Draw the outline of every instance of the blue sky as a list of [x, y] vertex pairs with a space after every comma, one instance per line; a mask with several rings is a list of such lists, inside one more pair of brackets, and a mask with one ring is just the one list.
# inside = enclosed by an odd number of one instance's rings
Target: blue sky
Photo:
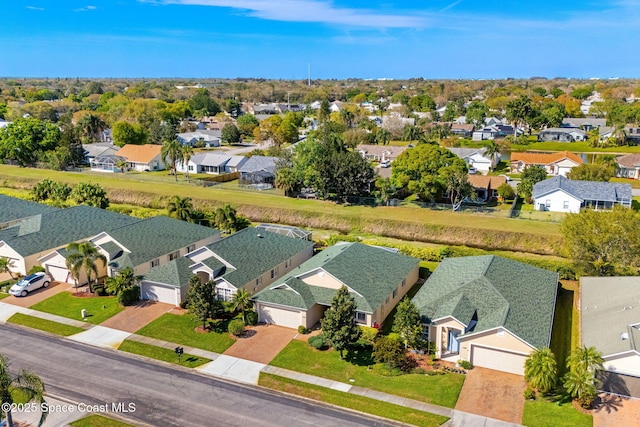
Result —
[[90, 0], [5, 0], [0, 19], [0, 76], [25, 77], [256, 77], [306, 80], [309, 63], [312, 78], [494, 78], [539, 76], [552, 77], [640, 77], [640, 0], [596, 1], [555, 1], [387, 0]]

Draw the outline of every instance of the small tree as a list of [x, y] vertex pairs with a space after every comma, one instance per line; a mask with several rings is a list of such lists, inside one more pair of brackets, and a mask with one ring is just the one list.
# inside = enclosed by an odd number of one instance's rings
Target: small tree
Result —
[[533, 191], [533, 186], [538, 182], [542, 181], [546, 179], [546, 171], [543, 166], [535, 165], [526, 168], [522, 174], [520, 183], [518, 183], [517, 187], [517, 191], [519, 196], [524, 198], [528, 203], [530, 203]]
[[397, 306], [393, 324], [393, 331], [399, 334], [403, 342], [405, 349], [409, 347], [414, 347], [419, 340], [422, 332], [422, 325], [420, 315], [417, 306], [407, 296], [400, 301]]
[[557, 363], [554, 355], [549, 348], [541, 348], [530, 354], [525, 361], [525, 379], [529, 384], [532, 387], [537, 389], [544, 394], [548, 393], [553, 387], [557, 379]]
[[349, 293], [347, 286], [342, 286], [337, 292], [332, 301], [330, 309], [326, 310], [324, 318], [321, 321], [323, 333], [326, 339], [339, 353], [341, 359], [343, 359], [343, 351], [356, 342], [360, 338], [361, 330], [355, 322], [356, 310], [356, 306], [354, 298]]
[[505, 182], [497, 188], [498, 195], [504, 200], [513, 200], [515, 196], [515, 192], [512, 186]]
[[130, 267], [126, 267], [118, 272], [115, 277], [109, 277], [105, 279], [105, 287], [107, 292], [111, 295], [119, 295], [120, 293], [137, 285], [140, 280], [141, 280], [141, 276], [136, 276], [132, 268]]
[[14, 278], [12, 271], [11, 272], [12, 261], [5, 257], [0, 257], [0, 274], [3, 273], [7, 273], [10, 275], [11, 279], [15, 279]]
[[187, 296], [188, 305], [187, 306], [190, 311], [202, 324], [203, 329], [206, 329], [208, 320], [214, 316], [215, 296], [214, 286], [212, 282], [202, 282], [199, 276], [193, 275], [189, 281], [189, 288]]
[[241, 310], [242, 314], [243, 323], [246, 325], [245, 313], [248, 309], [252, 308], [253, 304], [250, 298], [250, 295], [246, 289], [240, 288], [233, 297], [232, 306], [234, 310]]
[[69, 196], [78, 204], [84, 204], [90, 206], [106, 209], [109, 205], [109, 200], [105, 190], [98, 184], [94, 184], [85, 182], [81, 182], [74, 187]]
[[183, 221], [192, 222], [192, 217], [194, 209], [191, 199], [188, 197], [182, 198], [176, 194], [167, 204], [167, 210], [169, 215]]
[[221, 138], [222, 142], [228, 144], [235, 143], [239, 142], [241, 138], [241, 134], [239, 130], [234, 123], [227, 123], [223, 128], [221, 134]]
[[390, 369], [400, 367], [404, 364], [407, 358], [405, 349], [400, 341], [386, 336], [382, 336], [377, 339], [373, 346], [373, 356], [375, 361], [379, 363], [386, 363]]
[[596, 350], [595, 347], [585, 347], [573, 349], [567, 360], [567, 366], [570, 370], [564, 377], [564, 386], [570, 396], [578, 400], [579, 404], [585, 408], [589, 408], [592, 404], [597, 392], [596, 383], [596, 377], [598, 372], [603, 369], [604, 360], [601, 353]]
[[96, 280], [98, 275], [98, 266], [96, 262], [100, 261], [104, 267], [107, 261], [106, 257], [100, 253], [96, 247], [89, 241], [69, 243], [66, 248], [69, 254], [67, 255], [66, 262], [67, 267], [76, 281], [76, 288], [77, 286], [81, 271], [84, 270], [87, 276], [90, 291], [93, 291], [92, 273], [96, 275]]
[[[22, 396], [26, 397], [26, 402], [34, 402], [41, 406], [45, 402], [44, 398], [45, 386], [43, 381], [35, 374], [23, 369], [19, 371], [16, 376], [11, 376], [8, 363], [4, 356], [0, 354], [0, 401], [9, 427], [14, 426], [10, 407], [14, 402], [12, 393], [17, 392]], [[42, 411], [38, 427], [43, 424], [48, 414], [48, 411]]]

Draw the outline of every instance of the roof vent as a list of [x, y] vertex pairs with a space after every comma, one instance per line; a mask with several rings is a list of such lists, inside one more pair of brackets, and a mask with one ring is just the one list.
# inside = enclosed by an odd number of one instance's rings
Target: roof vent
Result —
[[627, 332], [624, 332], [620, 334], [620, 339], [623, 340], [628, 340], [629, 338], [629, 336]]
[[259, 238], [263, 238], [262, 234], [257, 234], [258, 239]]
[[634, 306], [627, 306], [623, 308], [623, 311], [631, 310], [633, 307]]

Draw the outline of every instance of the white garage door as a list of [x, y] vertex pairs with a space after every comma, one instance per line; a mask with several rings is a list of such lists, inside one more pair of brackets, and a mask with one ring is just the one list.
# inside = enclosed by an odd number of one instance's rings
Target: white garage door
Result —
[[59, 267], [60, 266], [47, 265], [47, 273], [51, 276], [52, 280], [58, 282], [74, 284], [75, 281], [67, 268]]
[[473, 345], [472, 347], [471, 362], [474, 366], [482, 367], [520, 375], [524, 375], [524, 365], [526, 358], [526, 356], [520, 354]]
[[301, 314], [299, 311], [287, 310], [282, 308], [278, 308], [260, 305], [258, 310], [259, 322], [262, 322], [297, 329], [301, 324]]
[[176, 299], [176, 288], [172, 287], [155, 284], [145, 283], [143, 282], [141, 285], [141, 299], [145, 300], [149, 300], [162, 302], [176, 305], [180, 303]]

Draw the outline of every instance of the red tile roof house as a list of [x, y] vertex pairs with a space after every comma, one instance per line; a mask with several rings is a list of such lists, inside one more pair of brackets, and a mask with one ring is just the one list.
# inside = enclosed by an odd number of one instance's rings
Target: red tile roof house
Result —
[[528, 167], [535, 165], [543, 166], [549, 175], [554, 176], [565, 176], [570, 172], [572, 168], [581, 165], [583, 162], [581, 158], [575, 154], [567, 151], [562, 152], [548, 153], [531, 153], [525, 152], [523, 153], [515, 152], [511, 154], [510, 165], [511, 173], [522, 173]]
[[161, 151], [162, 147], [160, 145], [150, 144], [141, 145], [125, 144], [116, 154], [116, 155], [125, 159], [129, 164], [130, 169], [142, 172], [147, 171], [163, 170], [166, 168], [161, 156]]

